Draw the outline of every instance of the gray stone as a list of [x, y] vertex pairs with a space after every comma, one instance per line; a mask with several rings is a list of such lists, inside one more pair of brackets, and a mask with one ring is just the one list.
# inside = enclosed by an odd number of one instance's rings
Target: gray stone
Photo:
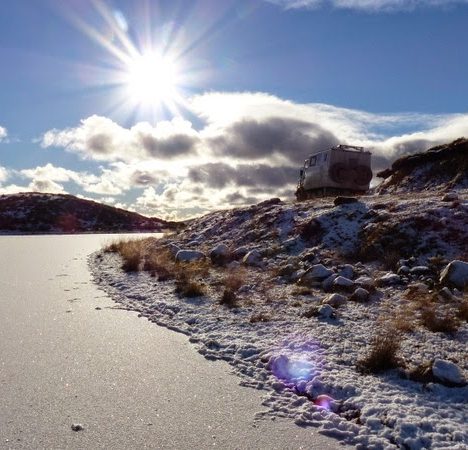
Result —
[[228, 246], [222, 243], [216, 245], [210, 252], [209, 254], [212, 261], [217, 262], [225, 261], [228, 257], [229, 255], [229, 250]]
[[389, 272], [384, 275], [376, 280], [376, 284], [379, 286], [389, 286], [401, 283], [401, 279], [399, 275], [395, 274], [396, 273]]
[[414, 275], [421, 275], [426, 274], [431, 271], [430, 270], [427, 266], [416, 266], [410, 269], [410, 273]]
[[327, 268], [321, 264], [316, 264], [309, 269], [307, 270], [305, 275], [307, 278], [311, 278], [320, 281], [322, 281], [330, 276], [334, 273], [333, 270]]
[[369, 298], [370, 294], [367, 290], [361, 287], [358, 287], [353, 293], [350, 299], [358, 302], [367, 302]]
[[332, 289], [334, 280], [339, 276], [337, 274], [333, 274], [330, 276], [322, 282], [322, 286], [323, 290], [327, 292], [331, 290]]
[[466, 384], [466, 381], [462, 371], [457, 365], [449, 361], [436, 358], [434, 361], [432, 368], [432, 372], [435, 378], [444, 384], [446, 384], [458, 386], [462, 386]]
[[331, 306], [327, 304], [320, 306], [318, 310], [318, 316], [325, 319], [334, 317], [335, 315], [335, 309]]
[[206, 256], [203, 252], [195, 250], [179, 250], [176, 255], [176, 261], [183, 262], [191, 262], [201, 260], [206, 258]]
[[341, 306], [347, 302], [347, 298], [343, 295], [336, 293], [335, 293], [326, 297], [322, 302], [322, 304], [327, 304], [335, 308]]
[[454, 260], [449, 263], [442, 271], [440, 275], [440, 283], [443, 284], [453, 286], [463, 290], [468, 284], [468, 263], [463, 261], [458, 260]]
[[338, 276], [333, 282], [333, 285], [336, 287], [345, 289], [349, 289], [353, 287], [354, 286], [354, 282], [351, 280], [342, 276]]
[[344, 267], [339, 270], [338, 275], [351, 280], [352, 279], [354, 278], [354, 269], [352, 265], [348, 264], [347, 263]]
[[401, 275], [405, 275], [409, 274], [411, 269], [408, 266], [404, 265], [399, 268], [397, 273]]
[[262, 258], [261, 254], [257, 249], [249, 251], [243, 258], [242, 261], [243, 264], [250, 266], [260, 266], [262, 263]]
[[370, 277], [364, 276], [362, 276], [353, 281], [356, 282], [354, 283], [368, 290], [372, 290], [371, 291], [375, 288], [375, 284], [374, 280]]

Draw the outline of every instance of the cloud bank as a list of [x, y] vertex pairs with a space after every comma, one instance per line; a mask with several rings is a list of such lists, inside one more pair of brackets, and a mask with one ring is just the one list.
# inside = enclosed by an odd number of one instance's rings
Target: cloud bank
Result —
[[407, 11], [411, 11], [417, 8], [428, 7], [447, 7], [457, 5], [468, 4], [468, 0], [267, 0], [268, 2], [276, 4], [288, 9], [298, 9], [302, 8], [309, 9], [314, 9], [327, 6], [339, 9], [351, 9], [370, 12], [384, 12]]
[[[183, 218], [215, 209], [251, 203], [275, 196], [292, 197], [301, 163], [310, 153], [341, 143], [364, 146], [372, 152], [374, 169], [378, 170], [387, 167], [396, 158], [468, 135], [468, 114], [432, 115], [412, 113], [396, 114], [379, 114], [316, 103], [306, 104], [296, 103], [263, 93], [218, 93], [202, 94], [189, 99], [189, 106], [198, 126], [180, 118], [154, 124], [138, 123], [128, 129], [105, 117], [92, 116], [83, 120], [76, 126], [61, 130], [49, 130], [42, 136], [41, 145], [45, 147], [57, 147], [76, 154], [83, 159], [97, 161], [100, 173], [94, 174], [70, 171], [50, 164], [21, 172], [37, 190], [51, 189], [58, 191], [73, 182], [85, 192], [105, 196], [110, 201], [120, 201], [124, 195], [128, 205], [146, 214], [153, 214], [168, 218]], [[129, 193], [135, 196], [128, 203]]]

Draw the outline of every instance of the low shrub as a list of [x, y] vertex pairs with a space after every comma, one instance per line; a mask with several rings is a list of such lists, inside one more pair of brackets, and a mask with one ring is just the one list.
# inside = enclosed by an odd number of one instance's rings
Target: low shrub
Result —
[[421, 322], [424, 327], [433, 332], [454, 333], [458, 330], [460, 323], [456, 316], [456, 312], [455, 308], [439, 307], [431, 303], [422, 308], [420, 315]]
[[177, 274], [175, 284], [175, 289], [176, 293], [185, 297], [197, 297], [205, 295], [205, 290], [202, 284], [196, 280], [192, 278], [190, 273], [181, 271]]
[[363, 373], [377, 373], [403, 366], [402, 362], [397, 355], [401, 344], [401, 335], [395, 330], [389, 327], [379, 330], [372, 340], [367, 351], [367, 354], [357, 362], [357, 369]]
[[143, 258], [143, 253], [146, 241], [144, 238], [139, 240], [121, 240], [113, 242], [104, 248], [104, 252], [118, 253], [122, 259], [122, 264], [121, 268], [126, 272], [134, 272], [139, 271]]
[[226, 287], [223, 292], [222, 294], [219, 302], [220, 304], [229, 308], [233, 308], [237, 306], [237, 296], [234, 290]]

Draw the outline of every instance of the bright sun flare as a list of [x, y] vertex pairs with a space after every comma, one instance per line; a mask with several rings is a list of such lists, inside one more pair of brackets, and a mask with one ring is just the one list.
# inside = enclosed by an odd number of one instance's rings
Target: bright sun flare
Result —
[[133, 59], [128, 65], [127, 83], [129, 90], [129, 94], [133, 100], [142, 103], [150, 103], [155, 104], [173, 100], [176, 95], [177, 79], [178, 74], [174, 62], [166, 58], [155, 53], [144, 53]]

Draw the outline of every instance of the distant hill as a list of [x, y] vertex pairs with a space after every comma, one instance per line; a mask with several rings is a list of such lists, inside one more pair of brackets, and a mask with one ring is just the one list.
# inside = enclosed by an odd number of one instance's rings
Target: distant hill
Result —
[[78, 198], [71, 195], [35, 193], [20, 193], [0, 196], [0, 232], [49, 233], [107, 232], [158, 231], [175, 227], [175, 223], [156, 218], [149, 218], [136, 213], [117, 208], [92, 201]]
[[403, 157], [395, 161], [390, 168], [377, 173], [378, 177], [384, 178], [383, 183], [376, 188], [378, 193], [400, 193], [416, 191], [433, 190], [437, 191], [463, 189], [468, 188], [468, 139], [461, 138], [450, 143], [434, 147], [424, 152]]

